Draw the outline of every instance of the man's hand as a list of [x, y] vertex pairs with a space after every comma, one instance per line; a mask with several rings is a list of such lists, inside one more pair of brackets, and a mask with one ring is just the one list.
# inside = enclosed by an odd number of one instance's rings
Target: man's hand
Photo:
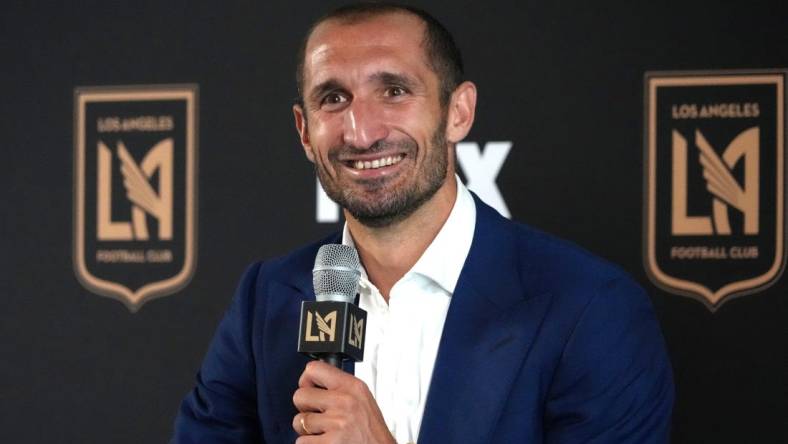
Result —
[[373, 397], [365, 383], [352, 375], [320, 361], [313, 361], [308, 363], [299, 380], [299, 387], [293, 395], [293, 401], [299, 412], [293, 419], [293, 428], [300, 435], [296, 444], [325, 444], [332, 443], [355, 444], [396, 444]]

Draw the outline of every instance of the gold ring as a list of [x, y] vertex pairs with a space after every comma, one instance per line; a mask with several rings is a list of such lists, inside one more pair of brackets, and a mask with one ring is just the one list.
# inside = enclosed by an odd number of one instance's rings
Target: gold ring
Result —
[[312, 435], [312, 434], [308, 429], [305, 424], [304, 418], [305, 416], [305, 414], [300, 417], [300, 423], [303, 430], [307, 435]]

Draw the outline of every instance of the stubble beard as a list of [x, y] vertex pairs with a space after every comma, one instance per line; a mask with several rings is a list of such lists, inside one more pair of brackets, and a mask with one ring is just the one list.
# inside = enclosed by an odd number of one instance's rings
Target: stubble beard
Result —
[[[390, 178], [382, 178], [364, 182], [362, 186], [343, 186], [328, 176], [324, 168], [315, 165], [316, 173], [327, 195], [334, 201], [345, 209], [362, 224], [371, 228], [381, 228], [393, 225], [407, 218], [425, 203], [430, 200], [446, 181], [448, 168], [448, 145], [445, 137], [446, 119], [442, 118], [438, 127], [433, 134], [422, 165], [417, 171], [410, 172], [416, 178], [398, 186], [390, 185]], [[412, 139], [396, 143], [401, 148], [405, 149], [409, 156], [415, 157], [418, 151], [417, 143]], [[353, 150], [347, 146], [331, 150], [331, 161], [339, 165], [338, 154], [344, 150]], [[369, 149], [383, 150], [388, 146], [380, 146]], [[406, 170], [400, 174], [409, 174]]]

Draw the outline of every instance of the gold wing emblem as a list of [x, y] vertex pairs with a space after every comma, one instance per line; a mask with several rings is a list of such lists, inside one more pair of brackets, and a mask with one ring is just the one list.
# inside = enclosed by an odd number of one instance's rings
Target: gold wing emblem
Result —
[[146, 177], [127, 150], [123, 142], [118, 142], [118, 155], [121, 161], [121, 169], [124, 179], [123, 183], [129, 200], [136, 205], [140, 207], [150, 214], [157, 215], [162, 214], [163, 210], [161, 200], [148, 181]]
[[328, 314], [323, 317], [315, 310], [316, 321], [319, 331], [320, 340], [323, 341], [325, 340], [325, 336], [328, 335], [330, 341], [334, 341], [335, 335], [336, 325], [337, 311], [335, 310]]
[[696, 130], [696, 143], [700, 152], [700, 162], [703, 168], [703, 176], [706, 182], [706, 187], [709, 192], [719, 199], [736, 208], [743, 208], [744, 192], [723, 161], [716, 153], [702, 134]]
[[333, 336], [332, 328], [330, 327], [326, 321], [321, 317], [319, 313], [316, 312], [316, 317], [318, 328], [320, 331], [325, 333], [331, 336]]

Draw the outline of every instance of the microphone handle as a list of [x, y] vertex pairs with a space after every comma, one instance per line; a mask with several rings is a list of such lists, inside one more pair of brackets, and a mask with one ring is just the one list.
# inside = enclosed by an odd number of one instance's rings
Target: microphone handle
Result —
[[320, 360], [333, 366], [337, 368], [342, 369], [342, 358], [339, 354], [335, 353], [328, 353], [320, 356]]

